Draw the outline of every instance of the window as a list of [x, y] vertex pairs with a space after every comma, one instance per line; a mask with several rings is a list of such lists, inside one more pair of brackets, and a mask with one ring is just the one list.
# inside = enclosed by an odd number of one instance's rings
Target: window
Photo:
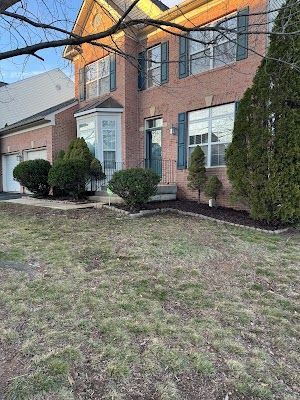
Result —
[[104, 168], [107, 169], [115, 169], [116, 167], [116, 121], [114, 120], [102, 120], [102, 127], [101, 132], [102, 130], [103, 144], [103, 158]]
[[109, 55], [93, 63], [86, 66], [86, 98], [89, 99], [95, 97], [100, 96], [109, 92], [110, 90], [110, 60]]
[[269, 0], [269, 10], [268, 19], [269, 25], [268, 30], [271, 32], [274, 26], [274, 23], [277, 16], [279, 12], [279, 10], [284, 4], [286, 0]]
[[[203, 31], [199, 32], [191, 32], [189, 36], [197, 41], [189, 40], [189, 54], [190, 74], [196, 74], [224, 65], [232, 63], [236, 61], [237, 33], [237, 16], [229, 16], [230, 19], [218, 23], [221, 28], [226, 28], [224, 35], [220, 32]], [[230, 32], [231, 29], [234, 32]]]
[[229, 143], [231, 142], [234, 123], [235, 111], [235, 103], [229, 104], [196, 111], [188, 113], [188, 155], [189, 157], [196, 146], [199, 145], [205, 153], [207, 167], [225, 166], [225, 151]]
[[146, 60], [147, 66], [146, 71], [147, 83], [147, 87], [159, 86], [161, 83], [161, 45], [158, 45], [147, 50], [146, 55]]
[[95, 144], [96, 122], [94, 118], [89, 118], [91, 119], [80, 120], [79, 124], [78, 125], [78, 137], [84, 138], [93, 156], [95, 156]]

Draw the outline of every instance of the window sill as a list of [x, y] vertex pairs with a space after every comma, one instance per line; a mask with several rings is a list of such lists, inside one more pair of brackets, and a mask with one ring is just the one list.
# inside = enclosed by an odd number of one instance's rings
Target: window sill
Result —
[[230, 64], [224, 64], [226, 65], [216, 67], [205, 71], [194, 74], [191, 74], [184, 78], [180, 78], [178, 79], [183, 80], [189, 78], [193, 78], [206, 75], [206, 74], [210, 74], [216, 72], [216, 71], [220, 71], [224, 69], [232, 69], [236, 67], [239, 61], [236, 61]]

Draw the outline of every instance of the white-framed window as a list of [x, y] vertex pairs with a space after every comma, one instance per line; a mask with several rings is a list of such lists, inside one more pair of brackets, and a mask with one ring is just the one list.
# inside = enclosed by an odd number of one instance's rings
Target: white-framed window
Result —
[[112, 119], [103, 119], [101, 122], [101, 128], [103, 144], [103, 161], [105, 169], [115, 169], [116, 167], [117, 134], [117, 130], [116, 121]]
[[268, 9], [268, 30], [271, 32], [273, 29], [275, 20], [278, 14], [280, 9], [284, 4], [287, 1], [285, 0], [269, 0]]
[[95, 97], [100, 96], [109, 92], [110, 90], [110, 60], [109, 55], [103, 58], [86, 66], [86, 98], [89, 99]]
[[[199, 42], [191, 40], [188, 41], [189, 45], [189, 65], [191, 74], [196, 74], [224, 65], [230, 64], [236, 61], [237, 39], [237, 15], [231, 15], [226, 17], [227, 19], [222, 22], [218, 21], [217, 23], [223, 28], [227, 29], [224, 33], [209, 31], [191, 32], [190, 37], [199, 41]], [[208, 26], [213, 26], [217, 24], [215, 23]], [[231, 32], [227, 30], [233, 30]]]
[[93, 156], [95, 156], [95, 152], [96, 134], [96, 119], [94, 118], [87, 118], [85, 119], [80, 119], [78, 123], [78, 137], [84, 138]]
[[161, 83], [161, 44], [158, 45], [153, 47], [147, 50], [146, 55], [146, 74], [147, 88], [149, 88], [155, 86], [159, 86]]
[[194, 111], [188, 113], [188, 159], [196, 146], [199, 145], [202, 149], [206, 158], [206, 166], [209, 167], [225, 166], [225, 151], [232, 139], [232, 134], [234, 125], [235, 111], [235, 103], [231, 103], [225, 105], [217, 106], [200, 110]]

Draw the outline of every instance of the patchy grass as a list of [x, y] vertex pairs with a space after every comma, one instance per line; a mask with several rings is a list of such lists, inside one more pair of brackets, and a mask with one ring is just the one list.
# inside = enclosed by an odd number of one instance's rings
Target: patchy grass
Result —
[[299, 355], [297, 351], [299, 304], [299, 237], [296, 233], [277, 236], [228, 227], [186, 217], [162, 215], [140, 220], [131, 220], [103, 210], [87, 210], [65, 212], [0, 204], [0, 398], [11, 400], [133, 399], [160, 400], [201, 399], [205, 400], [222, 399], [228, 394], [230, 399], [276, 399], [293, 400], [299, 397]]

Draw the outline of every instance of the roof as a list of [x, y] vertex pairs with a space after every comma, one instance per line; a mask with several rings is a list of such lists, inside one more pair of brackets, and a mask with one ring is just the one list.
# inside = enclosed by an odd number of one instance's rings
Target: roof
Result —
[[51, 116], [51, 114], [55, 113], [62, 109], [72, 105], [77, 101], [75, 98], [69, 100], [49, 108], [42, 111], [34, 115], [0, 129], [0, 136], [9, 133], [15, 132], [23, 128], [44, 124], [51, 120], [46, 118]]
[[0, 128], [4, 127], [6, 124], [10, 125], [57, 105], [74, 98], [74, 82], [59, 69], [55, 69], [41, 74], [35, 75], [25, 79], [0, 87]]
[[76, 114], [79, 113], [90, 110], [94, 109], [107, 108], [114, 108], [114, 109], [118, 108], [123, 109], [123, 106], [114, 99], [111, 97], [109, 97], [101, 101], [99, 101], [99, 99], [82, 107], [78, 110], [77, 109]]

